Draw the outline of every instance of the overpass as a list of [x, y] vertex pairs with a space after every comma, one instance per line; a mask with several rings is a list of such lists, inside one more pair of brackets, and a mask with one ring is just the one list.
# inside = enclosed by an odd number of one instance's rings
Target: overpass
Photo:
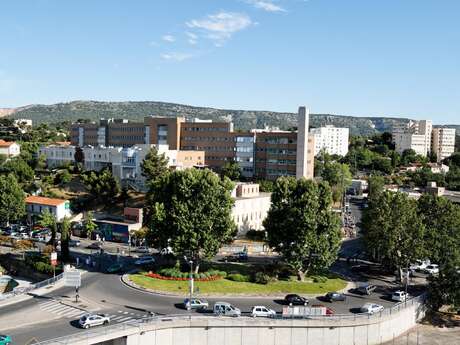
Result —
[[312, 317], [305, 319], [287, 319], [283, 318], [269, 319], [255, 319], [247, 317], [230, 318], [226, 317], [181, 315], [177, 316], [154, 317], [137, 322], [126, 323], [95, 329], [70, 336], [39, 343], [39, 345], [91, 345], [95, 344], [108, 345], [259, 345], [367, 345], [380, 344], [394, 339], [412, 328], [425, 315], [425, 308], [423, 304], [423, 297], [418, 297], [373, 315], [359, 314]]

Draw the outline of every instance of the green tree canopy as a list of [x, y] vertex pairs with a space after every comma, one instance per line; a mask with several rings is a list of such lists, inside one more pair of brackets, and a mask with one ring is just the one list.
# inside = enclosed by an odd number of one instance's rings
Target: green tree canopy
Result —
[[150, 243], [161, 248], [170, 246], [176, 254], [187, 254], [198, 260], [204, 257], [211, 258], [216, 254], [221, 246], [233, 238], [236, 234], [236, 226], [231, 216], [231, 210], [234, 202], [231, 196], [233, 184], [228, 178], [221, 179], [209, 169], [199, 170], [193, 168], [174, 172], [162, 176], [159, 183], [154, 184], [146, 205], [149, 209], [149, 226], [148, 239]]
[[69, 242], [71, 237], [71, 227], [70, 220], [66, 217], [65, 216], [59, 226], [61, 234], [61, 256], [63, 261], [66, 262], [69, 260], [70, 256], [69, 246]]
[[112, 174], [108, 168], [102, 170], [98, 172], [92, 171], [81, 174], [81, 178], [85, 186], [88, 190], [94, 197], [98, 198], [104, 202], [113, 203], [116, 197], [120, 192], [120, 187], [119, 183]]
[[52, 234], [51, 239], [50, 241], [53, 246], [55, 245], [56, 234], [57, 230], [57, 224], [55, 216], [46, 208], [40, 215], [38, 222], [39, 225], [43, 227], [48, 228], [50, 229]]
[[221, 176], [224, 177], [224, 176], [229, 178], [230, 180], [235, 181], [239, 181], [241, 177], [241, 169], [238, 163], [233, 160], [225, 163], [221, 170]]
[[13, 174], [17, 179], [19, 183], [24, 184], [30, 183], [34, 177], [34, 173], [33, 169], [29, 166], [27, 162], [22, 159], [17, 157], [10, 160], [3, 164], [2, 171], [7, 174]]
[[146, 179], [148, 184], [152, 184], [160, 179], [165, 175], [169, 173], [168, 163], [168, 159], [164, 153], [160, 154], [154, 145], [150, 150], [141, 164], [142, 174]]
[[352, 176], [348, 165], [332, 161], [325, 164], [323, 170], [322, 175], [323, 179], [329, 183], [332, 188], [333, 192], [333, 198], [335, 202], [340, 201], [346, 190], [351, 184], [352, 180]]
[[297, 180], [292, 177], [281, 177], [277, 179], [271, 199], [271, 206], [264, 224], [268, 237], [268, 244], [276, 251], [282, 254], [287, 263], [298, 272], [299, 279], [303, 280], [305, 275], [311, 270], [320, 270], [328, 268], [336, 259], [340, 245], [341, 236], [339, 219], [332, 209], [332, 194], [329, 185], [324, 182], [318, 184], [314, 181], [303, 179]]
[[25, 214], [25, 195], [22, 189], [18, 183], [14, 175], [10, 174], [6, 176], [0, 174], [0, 217], [8, 226], [10, 221], [15, 221], [21, 219]]
[[91, 239], [92, 235], [92, 234], [97, 227], [93, 220], [93, 214], [90, 210], [90, 212], [87, 212], [85, 219], [84, 225], [84, 229], [86, 233], [87, 238]]

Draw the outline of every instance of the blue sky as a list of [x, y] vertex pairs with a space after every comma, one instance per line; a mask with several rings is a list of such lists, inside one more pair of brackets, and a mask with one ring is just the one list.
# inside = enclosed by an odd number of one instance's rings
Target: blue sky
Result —
[[124, 0], [10, 0], [0, 2], [0, 107], [10, 107], [36, 103], [51, 103], [81, 99], [104, 100], [156, 100], [222, 108], [285, 111], [296, 111], [298, 105], [305, 104], [315, 113], [330, 113], [364, 116], [398, 116], [433, 119], [435, 123], [460, 123], [460, 2], [456, 0], [143, 0], [128, 1]]

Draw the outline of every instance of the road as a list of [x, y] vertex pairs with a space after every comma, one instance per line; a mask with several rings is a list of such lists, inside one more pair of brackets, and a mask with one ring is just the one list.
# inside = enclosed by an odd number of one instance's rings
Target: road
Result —
[[[32, 339], [40, 341], [85, 331], [76, 327], [76, 321], [83, 314], [88, 311], [105, 313], [110, 315], [114, 323], [126, 322], [147, 317], [149, 312], [161, 315], [182, 314], [188, 312], [180, 307], [183, 298], [152, 294], [144, 292], [128, 287], [121, 282], [121, 276], [117, 274], [106, 274], [98, 272], [88, 272], [82, 276], [82, 286], [80, 290], [81, 301], [78, 305], [73, 302], [75, 291], [71, 288], [62, 287], [44, 296], [37, 297], [21, 303], [1, 308], [0, 321], [0, 328], [2, 332], [12, 336], [15, 344], [25, 344]], [[389, 300], [387, 296], [395, 286], [389, 282], [379, 279], [371, 280], [365, 279], [379, 286], [375, 293], [366, 297], [347, 292], [347, 300], [343, 302], [336, 302], [332, 304], [322, 301], [320, 297], [310, 297], [310, 305], [319, 304], [331, 307], [336, 314], [355, 313], [359, 311], [359, 307], [368, 302], [374, 302], [382, 305], [386, 308], [391, 307], [394, 303]], [[270, 298], [236, 297], [234, 298], [207, 298], [210, 305], [219, 300], [227, 301], [240, 308], [244, 314], [249, 312], [253, 305], [264, 305], [281, 313], [283, 305], [282, 301]], [[342, 257], [352, 256], [363, 249], [359, 238], [344, 241], [341, 252]], [[352, 200], [350, 207], [359, 227], [360, 223], [362, 204], [359, 200]], [[350, 268], [343, 260], [337, 262], [334, 268], [349, 274]], [[107, 267], [115, 256], [105, 255], [99, 262], [100, 267]], [[83, 255], [89, 253], [82, 242], [82, 248], [72, 248], [74, 254]], [[117, 245], [111, 245], [109, 252], [117, 253]], [[133, 260], [121, 256], [120, 260]]]

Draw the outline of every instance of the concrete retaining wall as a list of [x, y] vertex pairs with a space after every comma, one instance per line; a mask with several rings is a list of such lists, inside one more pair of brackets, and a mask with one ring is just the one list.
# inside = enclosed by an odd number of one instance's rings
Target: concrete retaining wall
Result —
[[69, 344], [82, 345], [100, 344], [109, 345], [372, 345], [387, 342], [411, 329], [424, 314], [424, 306], [418, 302], [412, 302], [404, 308], [389, 310], [382, 314], [368, 317], [330, 317], [318, 319], [275, 320], [271, 319], [255, 319], [244, 317], [236, 318], [220, 317], [166, 318], [120, 330], [115, 330], [89, 338], [69, 342]]

